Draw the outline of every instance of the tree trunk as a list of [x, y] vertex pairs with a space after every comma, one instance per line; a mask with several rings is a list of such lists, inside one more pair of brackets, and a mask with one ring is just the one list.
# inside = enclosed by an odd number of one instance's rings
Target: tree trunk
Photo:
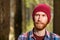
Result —
[[10, 20], [10, 0], [0, 0], [0, 40], [9, 40], [9, 32]]
[[60, 0], [54, 0], [54, 20], [53, 25], [54, 23], [53, 28], [54, 26], [54, 32], [60, 35]]

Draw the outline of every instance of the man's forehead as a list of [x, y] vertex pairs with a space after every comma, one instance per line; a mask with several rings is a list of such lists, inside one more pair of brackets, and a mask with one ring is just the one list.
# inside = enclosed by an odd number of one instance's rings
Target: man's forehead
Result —
[[44, 12], [36, 12], [36, 14], [47, 14]]

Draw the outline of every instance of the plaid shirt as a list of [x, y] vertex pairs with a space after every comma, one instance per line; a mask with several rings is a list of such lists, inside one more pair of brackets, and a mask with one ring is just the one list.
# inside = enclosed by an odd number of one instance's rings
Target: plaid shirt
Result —
[[[33, 34], [33, 30], [31, 31], [30, 31], [19, 36], [18, 39], [19, 40], [35, 40], [36, 39]], [[60, 40], [60, 36], [57, 35], [53, 33], [51, 33], [47, 31], [46, 32], [46, 36], [45, 34], [44, 40]]]

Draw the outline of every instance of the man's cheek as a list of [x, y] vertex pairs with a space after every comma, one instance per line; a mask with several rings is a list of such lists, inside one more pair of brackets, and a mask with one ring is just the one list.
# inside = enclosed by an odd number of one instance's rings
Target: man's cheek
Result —
[[36, 22], [38, 22], [37, 18], [35, 21]]

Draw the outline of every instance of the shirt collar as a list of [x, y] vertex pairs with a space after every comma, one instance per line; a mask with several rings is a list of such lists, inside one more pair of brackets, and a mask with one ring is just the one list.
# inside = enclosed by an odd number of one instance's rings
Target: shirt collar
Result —
[[[45, 36], [45, 37], [50, 38], [50, 31], [49, 33], [46, 29]], [[33, 30], [30, 31], [30, 36], [31, 38], [35, 38], [33, 32]]]
[[49, 33], [46, 29], [45, 36], [48, 38], [50, 38], [50, 31]]

